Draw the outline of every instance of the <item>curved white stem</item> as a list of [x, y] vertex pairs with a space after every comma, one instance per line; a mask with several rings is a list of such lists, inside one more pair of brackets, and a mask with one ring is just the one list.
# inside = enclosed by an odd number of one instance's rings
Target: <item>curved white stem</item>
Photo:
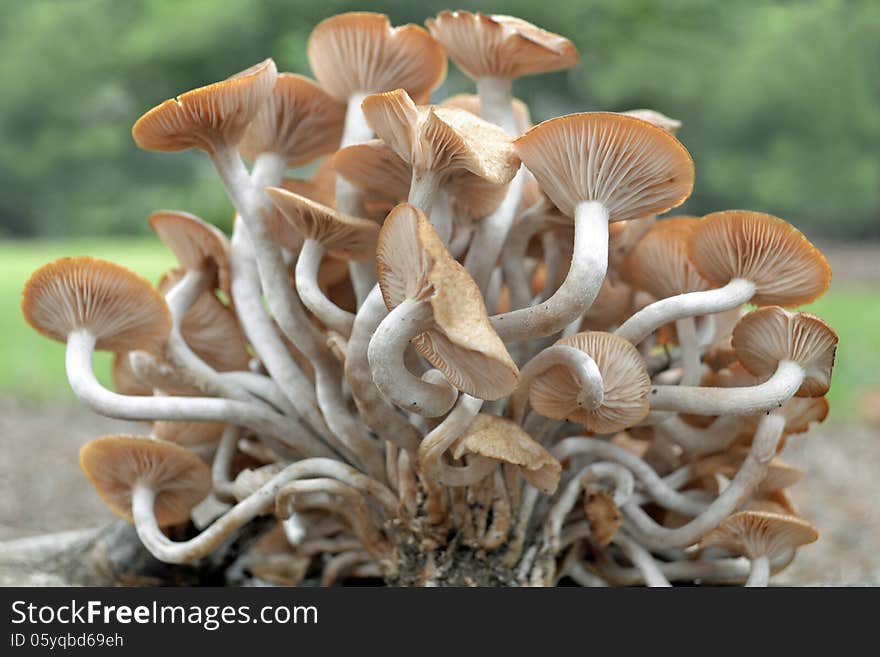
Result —
[[353, 314], [342, 309], [330, 300], [320, 287], [318, 280], [319, 268], [325, 251], [323, 247], [318, 241], [311, 239], [305, 239], [296, 263], [295, 274], [296, 289], [303, 303], [325, 326], [347, 338], [350, 336], [354, 318]]
[[679, 385], [684, 386], [699, 386], [702, 376], [702, 370], [701, 357], [698, 342], [695, 321], [693, 317], [686, 317], [675, 321], [678, 342], [680, 349], [683, 372]]
[[633, 540], [623, 532], [618, 532], [612, 541], [619, 545], [629, 559], [633, 564], [641, 573], [647, 586], [652, 587], [670, 587], [671, 585], [656, 562], [651, 554], [637, 542]]
[[696, 456], [721, 451], [727, 448], [739, 435], [742, 424], [741, 416], [731, 415], [721, 416], [706, 428], [695, 427], [682, 420], [680, 416], [674, 414], [656, 426], [656, 430], [681, 447], [687, 456]]
[[334, 459], [320, 458], [308, 458], [288, 466], [216, 520], [199, 535], [187, 541], [177, 543], [167, 538], [157, 524], [154, 512], [155, 492], [147, 486], [136, 483], [132, 491], [132, 511], [138, 535], [145, 547], [159, 560], [168, 563], [191, 563], [208, 554], [233, 532], [257, 516], [272, 508], [278, 490], [287, 483], [304, 478], [327, 477], [340, 480], [358, 490], [372, 495], [390, 515], [396, 509], [397, 501], [393, 494], [381, 483]]
[[602, 204], [595, 202], [585, 202], [578, 205], [575, 212], [574, 250], [570, 268], [563, 283], [550, 298], [541, 304], [490, 317], [492, 324], [501, 338], [506, 341], [524, 340], [547, 336], [562, 330], [589, 309], [598, 294], [607, 269], [608, 249], [608, 211]]
[[404, 409], [426, 417], [437, 417], [445, 414], [452, 408], [459, 392], [449, 383], [438, 385], [425, 381], [414, 375], [407, 369], [404, 356], [411, 340], [432, 326], [431, 310], [428, 303], [407, 299], [393, 309], [380, 323], [369, 343], [368, 358], [375, 385], [391, 402]]
[[767, 587], [769, 582], [770, 570], [770, 559], [766, 556], [760, 556], [753, 559], [751, 563], [751, 568], [748, 579], [745, 584], [746, 587]]
[[601, 374], [594, 360], [587, 354], [577, 348], [566, 345], [556, 345], [544, 349], [527, 363], [520, 371], [520, 383], [511, 398], [510, 405], [513, 420], [521, 424], [524, 418], [528, 403], [530, 388], [535, 378], [552, 367], [563, 366], [569, 369], [577, 381], [580, 388], [578, 395], [578, 406], [593, 410], [601, 406], [604, 398], [604, 389]]
[[734, 279], [722, 287], [716, 289], [687, 293], [666, 298], [650, 304], [633, 315], [616, 330], [615, 334], [620, 336], [637, 345], [663, 325], [688, 317], [717, 313], [735, 308], [749, 301], [755, 293], [756, 287], [753, 282], [743, 279]]
[[794, 395], [803, 383], [805, 372], [798, 363], [788, 360], [782, 360], [773, 375], [765, 382], [752, 386], [732, 388], [695, 387], [654, 385], [648, 397], [652, 410], [671, 411], [701, 415], [748, 415], [762, 413], [779, 407]]
[[481, 480], [490, 472], [494, 464], [487, 460], [479, 460], [473, 465], [462, 467], [451, 466], [443, 461], [444, 454], [461, 436], [477, 416], [484, 401], [463, 393], [453, 409], [439, 425], [425, 436], [418, 449], [418, 462], [423, 476], [435, 483], [446, 486], [466, 486]]

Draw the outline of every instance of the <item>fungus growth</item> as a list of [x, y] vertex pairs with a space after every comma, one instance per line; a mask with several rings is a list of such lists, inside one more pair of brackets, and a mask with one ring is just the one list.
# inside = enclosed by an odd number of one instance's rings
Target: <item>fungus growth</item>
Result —
[[[155, 286], [118, 265], [86, 257], [63, 258], [38, 269], [25, 284], [21, 311], [37, 332], [67, 344], [67, 374], [75, 395], [99, 414], [152, 423], [142, 436], [98, 437], [81, 448], [81, 466], [111, 510], [134, 523], [144, 546], [170, 564], [197, 562], [262, 516], [261, 535], [238, 560], [261, 583], [333, 582], [367, 576], [398, 585], [553, 585], [564, 579], [586, 585], [736, 582], [763, 586], [817, 533], [789, 504], [784, 490], [803, 475], [775, 458], [789, 436], [825, 418], [837, 337], [823, 320], [795, 309], [827, 291], [831, 272], [822, 254], [792, 224], [764, 213], [734, 210], [699, 217], [662, 215], [686, 201], [694, 186], [694, 164], [686, 148], [687, 126], [654, 110], [576, 113], [531, 125], [528, 108], [513, 96], [516, 78], [574, 67], [579, 55], [570, 41], [514, 17], [445, 11], [421, 26], [394, 27], [379, 13], [347, 13], [322, 21], [308, 40], [308, 57], [315, 79], [277, 71], [273, 59], [160, 104], [136, 121], [132, 137], [141, 148], [158, 151], [201, 149], [212, 159], [236, 215], [231, 238], [187, 211], [156, 211], [148, 222], [180, 263]], [[431, 97], [446, 74], [446, 54], [475, 84], [478, 96]], [[199, 532], [179, 528], [209, 494], [227, 507]], [[101, 386], [91, 369], [93, 349], [113, 351], [116, 392]], [[311, 179], [291, 178], [287, 168], [320, 163]]]

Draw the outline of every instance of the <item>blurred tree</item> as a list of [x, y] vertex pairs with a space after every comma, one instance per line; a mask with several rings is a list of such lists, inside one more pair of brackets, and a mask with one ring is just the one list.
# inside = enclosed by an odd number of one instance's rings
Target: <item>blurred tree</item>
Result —
[[[568, 0], [550, 3], [510, 1], [459, 3], [459, 8], [517, 15], [572, 38], [582, 53], [582, 63], [573, 71], [518, 81], [516, 93], [530, 103], [535, 121], [570, 111], [651, 107], [685, 121], [680, 136], [697, 163], [697, 186], [685, 209], [696, 214], [735, 206], [763, 210], [788, 218], [817, 236], [880, 237], [880, 23], [880, 4], [871, 0], [832, 0], [708, 3], [701, 0]], [[160, 206], [190, 210], [220, 224], [228, 223], [231, 212], [205, 158], [196, 152], [172, 156], [137, 151], [128, 131], [144, 110], [183, 90], [224, 77], [270, 55], [284, 69], [308, 74], [304, 43], [313, 25], [326, 16], [351, 9], [386, 11], [394, 22], [419, 22], [447, 6], [444, 2], [396, 0], [364, 2], [265, 0], [141, 0], [132, 3], [109, 0], [0, 0], [0, 234], [62, 236], [87, 233], [144, 231], [146, 214]], [[441, 94], [470, 90], [471, 84], [452, 67]]]

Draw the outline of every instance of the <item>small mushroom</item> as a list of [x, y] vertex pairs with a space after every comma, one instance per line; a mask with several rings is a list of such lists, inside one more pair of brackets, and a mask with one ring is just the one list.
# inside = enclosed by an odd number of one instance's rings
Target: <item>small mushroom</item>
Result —
[[663, 212], [683, 202], [691, 192], [694, 176], [693, 163], [685, 148], [673, 137], [661, 129], [638, 119], [617, 114], [596, 112], [569, 115], [540, 123], [514, 142], [517, 152], [552, 202], [567, 216], [574, 219], [574, 255], [564, 281], [549, 299], [540, 304], [493, 317], [491, 322], [504, 340], [524, 340], [553, 334], [577, 319], [590, 308], [599, 291], [608, 267], [608, 222], [633, 219]]
[[[456, 389], [478, 398], [493, 400], [510, 394], [518, 381], [519, 372], [502, 343], [489, 324], [484, 303], [478, 289], [459, 263], [449, 255], [435, 231], [421, 212], [410, 205], [399, 205], [387, 218], [380, 234], [377, 261], [379, 283], [386, 306], [391, 310], [378, 327], [369, 344], [368, 357], [376, 386], [398, 406], [431, 417], [445, 414], [455, 401]], [[449, 383], [437, 385], [420, 379], [409, 372], [404, 363], [404, 353], [411, 340], [419, 353], [444, 374]]]
[[688, 256], [702, 277], [719, 288], [673, 296], [654, 302], [633, 315], [615, 333], [637, 344], [659, 327], [681, 318], [723, 312], [749, 302], [759, 305], [798, 306], [815, 300], [827, 290], [832, 274], [826, 258], [798, 230], [782, 219], [762, 213], [743, 211], [726, 211], [707, 215], [694, 228], [688, 241]]
[[732, 515], [714, 530], [703, 538], [700, 544], [704, 547], [720, 547], [736, 553], [743, 553], [751, 559], [751, 570], [745, 587], [767, 587], [770, 574], [771, 563], [779, 559], [790, 557], [799, 547], [816, 541], [820, 535], [812, 524], [795, 516], [755, 511], [742, 511]]

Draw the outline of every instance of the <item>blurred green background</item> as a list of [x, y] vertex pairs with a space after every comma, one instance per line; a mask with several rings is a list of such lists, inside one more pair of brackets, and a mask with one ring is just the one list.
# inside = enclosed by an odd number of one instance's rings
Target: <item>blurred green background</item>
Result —
[[[158, 207], [184, 208], [226, 228], [232, 213], [207, 158], [200, 153], [158, 154], [136, 150], [129, 129], [142, 112], [181, 91], [225, 77], [270, 55], [281, 69], [309, 74], [304, 41], [320, 19], [342, 11], [357, 9], [387, 12], [394, 23], [419, 22], [449, 6], [446, 2], [399, 0], [363, 2], [268, 0], [34, 0], [27, 2], [0, 0], [0, 289], [3, 372], [0, 393], [41, 400], [68, 398], [61, 347], [37, 337], [23, 322], [15, 305], [28, 272], [59, 255], [94, 254], [119, 261], [154, 279], [173, 260], [149, 234], [145, 216]], [[567, 0], [552, 2], [509, 0], [502, 2], [458, 2], [452, 7], [516, 15], [573, 39], [583, 60], [574, 70], [517, 81], [514, 92], [530, 104], [535, 121], [573, 111], [649, 107], [684, 121], [679, 136], [692, 153], [697, 167], [696, 191], [683, 209], [695, 215], [732, 207], [761, 210], [787, 218], [814, 239], [835, 241], [846, 259], [845, 241], [866, 244], [880, 235], [880, 1], [854, 0], [707, 2], [703, 0]], [[858, 277], [836, 278], [831, 291], [813, 307], [841, 333], [841, 346], [832, 394], [836, 417], [849, 419], [863, 390], [880, 384], [880, 307], [876, 271], [869, 266]], [[473, 89], [453, 65], [437, 97]]]

